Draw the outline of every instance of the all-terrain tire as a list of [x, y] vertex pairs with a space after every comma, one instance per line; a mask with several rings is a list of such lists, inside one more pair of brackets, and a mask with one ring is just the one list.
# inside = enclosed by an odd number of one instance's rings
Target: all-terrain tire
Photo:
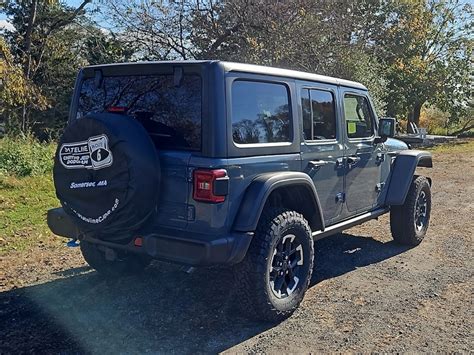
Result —
[[99, 273], [107, 277], [116, 277], [137, 274], [143, 271], [151, 262], [151, 258], [144, 256], [130, 253], [126, 254], [122, 252], [117, 252], [117, 259], [112, 261], [106, 259], [105, 251], [100, 249], [99, 245], [84, 241], [80, 241], [80, 248], [83, 256], [86, 262]]
[[404, 204], [400, 206], [391, 206], [390, 217], [390, 223], [392, 236], [395, 241], [401, 244], [406, 245], [415, 246], [421, 243], [425, 236], [429, 225], [431, 206], [431, 190], [429, 182], [427, 178], [422, 176], [415, 176], [410, 187]]
[[[279, 208], [267, 208], [263, 212], [247, 254], [243, 261], [234, 267], [234, 272], [236, 291], [240, 308], [252, 318], [265, 321], [276, 322], [283, 320], [292, 314], [300, 304], [309, 285], [313, 269], [314, 255], [313, 241], [309, 225], [305, 218], [299, 213]], [[284, 248], [289, 238], [291, 242], [295, 241], [301, 245], [301, 253], [298, 257], [302, 263], [299, 270], [300, 279], [293, 284], [294, 290], [283, 298], [276, 296], [274, 289], [277, 281], [271, 284], [273, 265], [279, 245], [283, 241], [282, 249]], [[289, 264], [291, 259], [297, 256], [290, 256]], [[293, 275], [292, 271], [289, 277]]]

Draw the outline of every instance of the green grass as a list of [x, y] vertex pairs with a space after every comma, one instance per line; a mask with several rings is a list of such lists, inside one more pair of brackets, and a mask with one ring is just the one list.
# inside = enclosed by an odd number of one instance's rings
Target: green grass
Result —
[[45, 174], [41, 176], [19, 178], [0, 174], [0, 256], [12, 250], [26, 250], [35, 244], [60, 245], [61, 241], [59, 238], [53, 236], [49, 230], [46, 223], [46, 213], [48, 209], [59, 205], [54, 192], [54, 188], [50, 174]]
[[474, 139], [464, 139], [460, 140], [456, 140], [455, 142], [446, 143], [432, 147], [426, 149], [430, 151], [437, 154], [464, 153], [474, 153]]

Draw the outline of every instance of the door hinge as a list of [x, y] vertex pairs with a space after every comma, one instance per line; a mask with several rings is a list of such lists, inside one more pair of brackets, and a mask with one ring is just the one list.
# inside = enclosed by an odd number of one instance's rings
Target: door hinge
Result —
[[341, 192], [336, 195], [336, 202], [339, 203], [344, 203], [345, 201], [345, 193]]
[[380, 164], [381, 163], [385, 161], [385, 154], [383, 153], [377, 153], [376, 160], [376, 162]]
[[385, 184], [385, 182], [381, 182], [381, 183], [376, 184], [375, 190], [377, 191], [375, 192], [381, 192]]
[[344, 166], [345, 159], [341, 157], [342, 158], [337, 158], [336, 161], [336, 169], [340, 169], [345, 167]]

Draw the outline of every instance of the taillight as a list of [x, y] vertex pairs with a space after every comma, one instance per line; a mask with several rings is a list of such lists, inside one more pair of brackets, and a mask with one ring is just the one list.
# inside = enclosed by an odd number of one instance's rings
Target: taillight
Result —
[[113, 113], [117, 113], [121, 114], [122, 113], [126, 113], [127, 109], [127, 107], [119, 106], [109, 106], [107, 109], [108, 112]]
[[193, 174], [194, 180], [193, 200], [199, 201], [217, 203], [225, 201], [225, 197], [228, 193], [228, 179], [226, 170], [222, 169], [218, 169], [216, 170], [195, 170]]

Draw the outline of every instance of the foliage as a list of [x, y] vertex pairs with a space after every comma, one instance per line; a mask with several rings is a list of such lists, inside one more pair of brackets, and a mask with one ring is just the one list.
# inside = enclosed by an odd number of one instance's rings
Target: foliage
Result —
[[0, 173], [18, 176], [18, 177], [33, 176], [38, 176], [52, 171], [54, 153], [56, 145], [52, 144], [41, 143], [30, 136], [25, 138], [4, 138], [0, 140]]
[[377, 56], [387, 64], [388, 97], [387, 106], [388, 114], [394, 116], [405, 116], [418, 125], [422, 107], [428, 102], [451, 114], [451, 120], [457, 120], [466, 113], [470, 91], [469, 70], [473, 45], [472, 18], [473, 14], [472, 7], [457, 0], [448, 1], [436, 0], [415, 1], [411, 0], [384, 1], [380, 14], [379, 28], [373, 39], [379, 49]]
[[[21, 66], [15, 63], [9, 47], [3, 38], [0, 37], [0, 101], [2, 104], [0, 107], [0, 116], [8, 118], [15, 116], [17, 108], [26, 105], [40, 110], [47, 108], [47, 98], [42, 94], [40, 89], [35, 85], [27, 80], [24, 75]], [[14, 131], [15, 126], [14, 122], [10, 122], [10, 120], [6, 119], [7, 130]]]
[[107, 12], [112, 14], [113, 22], [122, 33], [127, 33], [129, 42], [137, 46], [144, 59], [215, 59], [260, 64], [301, 70], [340, 77], [364, 82], [376, 98], [377, 106], [383, 109], [386, 83], [383, 79], [382, 66], [373, 55], [366, 50], [365, 46], [368, 29], [376, 19], [372, 14], [378, 6], [376, 1], [357, 0], [349, 3], [341, 0], [335, 2], [300, 0], [289, 2], [276, 2], [265, 0], [250, 2], [246, 0], [226, 1], [215, 1], [145, 2], [138, 0], [106, 0]]
[[[8, 1], [5, 10], [16, 30], [5, 32], [5, 38], [8, 44], [6, 53], [11, 53], [9, 63], [17, 80], [9, 79], [4, 86], [4, 92], [19, 99], [10, 102], [11, 109], [6, 112], [0, 112], [0, 117], [9, 123], [9, 133], [21, 131], [24, 135], [32, 132], [41, 139], [57, 138], [67, 119], [71, 94], [77, 72], [84, 65], [130, 60], [133, 50], [124, 48], [117, 37], [102, 32], [86, 14], [84, 9], [91, 0], [84, 0], [76, 9], [55, 1], [47, 1], [33, 0], [28, 2]], [[31, 93], [24, 98], [15, 94], [16, 90]]]

